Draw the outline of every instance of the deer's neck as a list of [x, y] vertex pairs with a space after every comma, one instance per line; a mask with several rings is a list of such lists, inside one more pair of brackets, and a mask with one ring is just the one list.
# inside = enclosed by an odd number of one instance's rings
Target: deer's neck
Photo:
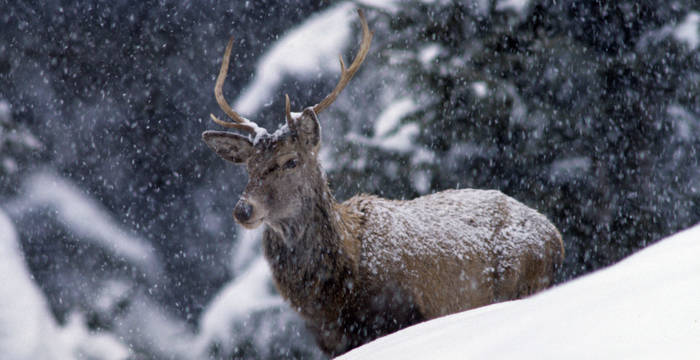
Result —
[[[280, 292], [304, 313], [319, 314], [318, 309], [304, 309], [308, 306], [318, 306], [318, 299], [323, 299], [324, 307], [340, 309], [344, 297], [348, 297], [356, 280], [359, 255], [359, 241], [352, 230], [358, 228], [355, 217], [345, 214], [341, 205], [337, 204], [324, 179], [316, 190], [304, 197], [301, 211], [294, 217], [269, 224], [264, 234], [263, 244], [266, 257], [270, 263]], [[324, 316], [336, 316], [333, 314], [325, 314]]]

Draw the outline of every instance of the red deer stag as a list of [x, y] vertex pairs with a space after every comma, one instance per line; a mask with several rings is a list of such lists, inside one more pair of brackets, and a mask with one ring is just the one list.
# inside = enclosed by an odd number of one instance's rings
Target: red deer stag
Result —
[[341, 75], [337, 86], [322, 102], [299, 113], [291, 113], [289, 99], [286, 95], [286, 124], [272, 134], [236, 113], [227, 103], [222, 94], [222, 86], [227, 73], [232, 41], [228, 43], [215, 87], [216, 101], [233, 122], [223, 121], [211, 115], [216, 124], [244, 132], [248, 135], [218, 131], [205, 131], [202, 136], [207, 145], [224, 160], [246, 165], [250, 180], [232, 212], [237, 222], [249, 230], [265, 223], [263, 247], [279, 291], [303, 317], [315, 335], [319, 345], [327, 354], [338, 355], [378, 337], [422, 321], [500, 301], [520, 298], [547, 287], [552, 283], [556, 268], [561, 265], [564, 249], [559, 232], [544, 216], [498, 191], [469, 189], [445, 191], [407, 201], [390, 200], [368, 195], [358, 195], [342, 203], [336, 203], [317, 158], [321, 142], [321, 127], [317, 116], [333, 102], [356, 72], [367, 55], [373, 35], [360, 11], [363, 39], [357, 56], [349, 67], [340, 59]]

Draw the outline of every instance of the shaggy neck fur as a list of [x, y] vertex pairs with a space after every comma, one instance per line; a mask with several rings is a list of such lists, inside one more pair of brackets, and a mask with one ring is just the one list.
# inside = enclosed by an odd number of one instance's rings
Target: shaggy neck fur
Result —
[[265, 254], [271, 265], [278, 289], [304, 316], [318, 323], [325, 323], [339, 318], [346, 302], [351, 298], [353, 286], [356, 282], [359, 252], [359, 242], [350, 229], [357, 228], [358, 217], [342, 215], [343, 207], [336, 203], [318, 166], [314, 169], [319, 173], [312, 177], [316, 182], [299, 189], [303, 208], [295, 216], [270, 223], [264, 232], [263, 243]]
[[373, 198], [360, 196], [349, 202], [355, 205], [349, 205], [336, 203], [318, 166], [318, 173], [308, 177], [313, 183], [298, 189], [303, 203], [295, 217], [269, 224], [264, 234], [263, 243], [265, 254], [271, 266], [278, 290], [306, 319], [320, 346], [327, 354], [336, 355], [386, 334], [423, 320], [423, 316], [415, 305], [412, 294], [403, 289], [400, 283], [389, 281], [376, 281], [360, 267], [361, 236], [367, 209], [359, 204]]

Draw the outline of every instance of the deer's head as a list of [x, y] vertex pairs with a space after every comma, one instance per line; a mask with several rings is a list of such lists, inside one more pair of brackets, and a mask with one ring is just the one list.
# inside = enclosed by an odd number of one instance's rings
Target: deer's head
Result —
[[289, 97], [285, 95], [286, 124], [272, 134], [236, 113], [223, 97], [222, 88], [227, 73], [233, 39], [227, 45], [215, 87], [215, 96], [220, 107], [233, 121], [222, 121], [212, 114], [213, 121], [222, 126], [238, 130], [245, 134], [220, 131], [205, 131], [202, 136], [206, 144], [222, 158], [233, 163], [246, 165], [249, 177], [249, 181], [244, 192], [234, 208], [234, 217], [242, 226], [253, 229], [264, 222], [271, 224], [293, 217], [301, 211], [305, 211], [303, 199], [310, 197], [317, 187], [317, 182], [324, 181], [318, 161], [318, 156], [321, 140], [321, 128], [317, 115], [329, 106], [337, 97], [358, 69], [368, 53], [372, 36], [362, 12], [358, 11], [362, 23], [363, 41], [356, 57], [348, 69], [340, 57], [341, 77], [335, 89], [317, 105], [305, 109], [300, 113], [292, 113]]

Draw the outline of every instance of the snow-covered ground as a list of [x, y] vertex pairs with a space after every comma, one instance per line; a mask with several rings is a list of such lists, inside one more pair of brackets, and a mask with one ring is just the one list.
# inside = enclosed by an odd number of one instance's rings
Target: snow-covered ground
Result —
[[377, 340], [344, 355], [341, 359], [607, 359], [700, 359], [700, 224], [665, 239], [610, 267], [569, 282], [527, 299], [496, 304], [423, 323]]

